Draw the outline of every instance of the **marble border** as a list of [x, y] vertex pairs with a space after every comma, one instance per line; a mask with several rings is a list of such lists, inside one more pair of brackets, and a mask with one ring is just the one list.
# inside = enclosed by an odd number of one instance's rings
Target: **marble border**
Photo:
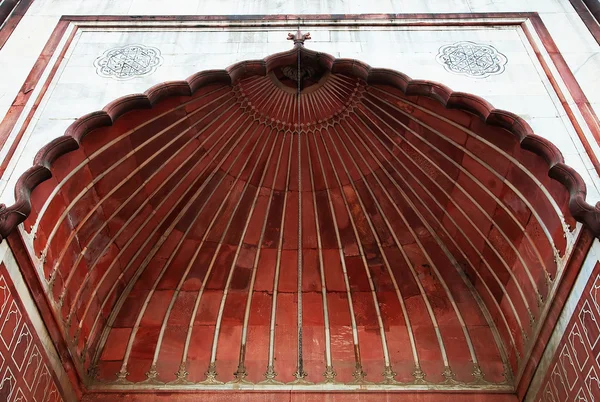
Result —
[[5, 20], [0, 20], [0, 26], [2, 26], [2, 29], [0, 29], [0, 48], [1, 50], [6, 43], [33, 2], [33, 0], [22, 0], [11, 9], [10, 9], [8, 13]]
[[[600, 2], [597, 0], [569, 0], [571, 4], [596, 41], [600, 44]], [[597, 3], [598, 10], [592, 11], [587, 3], [590, 1], [592, 1]]]
[[[379, 27], [402, 26], [460, 26], [464, 27], [505, 26], [520, 26], [566, 112], [567, 116], [586, 152], [596, 173], [600, 176], [600, 121], [538, 14], [525, 12], [521, 13], [429, 14], [345, 14], [307, 15], [300, 16], [290, 15], [196, 16], [63, 16], [60, 20], [25, 82], [0, 125], [0, 177], [4, 174], [27, 127], [27, 123], [32, 119], [59, 65], [49, 66], [51, 59], [60, 59], [55, 53], [61, 41], [61, 57], [65, 53], [77, 32], [82, 28], [138, 28], [142, 27], [161, 28], [185, 27], [189, 26], [213, 28], [258, 27], [295, 27], [298, 23], [328, 27], [341, 26]], [[43, 86], [38, 85], [42, 75], [46, 75]], [[27, 109], [26, 118], [20, 115]], [[71, 33], [65, 38], [65, 30]], [[29, 99], [35, 94], [35, 102]]]
[[526, 402], [532, 402], [537, 395], [557, 350], [560, 345], [564, 334], [577, 307], [594, 269], [600, 258], [600, 241], [595, 239], [588, 250], [585, 250], [585, 258], [577, 275], [573, 281], [566, 298], [560, 304], [561, 310], [556, 321], [556, 326], [552, 329], [552, 333], [543, 352], [532, 380], [531, 385], [524, 396]]
[[18, 270], [14, 267], [21, 267], [21, 262], [19, 256], [14, 251], [12, 242], [4, 243], [0, 244], [0, 260], [5, 264], [8, 274], [27, 316], [31, 322], [33, 329], [42, 346], [42, 349], [48, 359], [50, 373], [53, 379], [59, 386], [66, 401], [76, 401], [80, 399], [81, 393], [74, 389], [60, 355], [60, 350], [55, 349], [54, 336], [47, 329], [47, 322], [44, 314], [41, 314], [38, 298], [34, 288], [32, 290], [30, 281], [25, 276], [28, 271], [22, 269]]
[[[10, 139], [14, 128], [20, 126], [9, 147], [5, 154], [0, 156], [0, 177], [4, 174], [12, 157], [24, 134], [26, 129], [34, 115], [59, 67], [61, 60], [72, 42], [77, 30], [75, 27], [70, 27], [70, 22], [60, 20], [50, 37], [20, 90], [0, 125], [0, 149], [4, 152], [4, 146]], [[57, 52], [58, 45], [62, 45], [62, 50]], [[68, 27], [70, 33], [65, 37]], [[29, 101], [33, 99], [33, 104]]]
[[600, 120], [594, 111], [590, 103], [546, 27], [539, 16], [526, 21], [521, 25], [525, 35], [562, 105], [594, 167], [595, 172], [600, 175], [599, 149], [600, 141]]

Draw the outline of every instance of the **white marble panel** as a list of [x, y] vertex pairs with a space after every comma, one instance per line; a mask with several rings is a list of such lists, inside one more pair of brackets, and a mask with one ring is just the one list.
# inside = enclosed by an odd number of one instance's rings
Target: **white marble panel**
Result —
[[58, 18], [54, 17], [34, 16], [27, 16], [23, 17], [21, 22], [12, 34], [10, 39], [0, 51], [0, 70], [4, 78], [0, 81], [0, 116], [4, 116], [27, 77], [31, 69], [35, 63], [57, 22]]
[[590, 34], [587, 28], [577, 13], [545, 13], [541, 15], [542, 20], [550, 33], [554, 41], [563, 54], [570, 53], [584, 53], [597, 52], [599, 48], [598, 44]]
[[472, 11], [468, 3], [468, 0], [424, 0], [420, 1], [406, 0], [400, 0], [395, 2], [396, 6], [400, 10], [395, 12], [410, 13], [468, 13]]
[[568, 135], [568, 131], [562, 118], [558, 117], [535, 117], [526, 119], [537, 135], [538, 134], [549, 140], [556, 145], [564, 156], [577, 156], [580, 154], [580, 150], [574, 141], [572, 136]]
[[[600, 51], [592, 53], [576, 53], [571, 56], [571, 64], [575, 64], [572, 69], [576, 79], [580, 82], [587, 82], [588, 84], [582, 87], [583, 91], [591, 104], [600, 103]], [[600, 110], [595, 108], [598, 113]]]
[[[149, 14], [160, 15], [192, 15], [196, 13], [200, 4], [201, 0], [196, 0], [176, 1], [176, 2], [161, 0], [133, 0], [128, 11], [128, 15], [145, 15]], [[178, 6], [174, 7], [175, 2]]]
[[[8, 180], [7, 192], [40, 147], [63, 132], [66, 126], [79, 116], [99, 109], [116, 98], [132, 93], [142, 92], [151, 86], [167, 80], [184, 79], [196, 72], [206, 69], [223, 68], [242, 60], [262, 58], [270, 54], [291, 48], [286, 28], [267, 31], [201, 30], [189, 28], [164, 30], [140, 29], [116, 29], [99, 31], [88, 28], [79, 35], [61, 71], [47, 95], [45, 103], [28, 129], [29, 137], [17, 162], [13, 161], [14, 173]], [[342, 30], [317, 28], [311, 29], [314, 40], [306, 44], [312, 49], [329, 53], [337, 57], [354, 58], [364, 61], [375, 67], [396, 69], [416, 78], [442, 82], [455, 90], [473, 93], [485, 98], [497, 107], [515, 112], [528, 120], [537, 132], [555, 142], [567, 157], [586, 175], [589, 167], [582, 159], [561, 118], [563, 111], [557, 109], [515, 28], [469, 29], [404, 28], [400, 29], [355, 28]], [[483, 79], [476, 79], [447, 72], [435, 59], [440, 47], [447, 44], [465, 40], [491, 44], [508, 57], [509, 63], [504, 74]], [[127, 44], [141, 44], [158, 48], [162, 52], [163, 61], [153, 74], [134, 78], [123, 82], [99, 76], [95, 73], [94, 60], [109, 49]], [[586, 181], [594, 185], [589, 176]]]
[[[373, 66], [396, 69], [414, 78], [441, 82], [455, 90], [480, 95], [499, 108], [515, 112], [527, 120], [537, 132], [556, 143], [565, 155], [577, 165], [596, 193], [597, 174], [589, 174], [590, 159], [582, 156], [583, 148], [565, 117], [565, 113], [532, 55], [523, 44], [523, 38], [514, 27], [477, 28], [469, 27], [394, 27], [342, 27], [336, 28], [304, 27], [311, 31], [313, 39], [306, 46], [338, 57], [359, 59]], [[88, 29], [81, 34], [55, 83], [28, 130], [31, 139], [20, 147], [26, 151], [13, 163], [16, 174], [25, 169], [38, 145], [42, 144], [59, 135], [64, 123], [102, 107], [119, 96], [142, 91], [160, 82], [185, 78], [199, 70], [223, 68], [242, 60], [261, 58], [291, 48], [286, 28], [250, 29], [204, 28], [181, 27], [176, 29], [137, 28], [98, 30]], [[300, 3], [230, 0], [215, 2], [196, 0], [178, 2], [178, 8], [172, 2], [131, 0], [123, 2], [108, 1], [98, 8], [96, 0], [75, 3], [71, 0], [40, 0], [32, 7], [30, 25], [35, 23], [35, 17], [50, 30], [57, 18], [52, 13], [84, 14], [88, 13], [145, 15], [309, 13], [386, 13], [521, 11], [540, 11], [547, 25], [551, 25], [558, 45], [566, 49], [565, 57], [579, 79], [590, 84], [582, 85], [596, 109], [600, 100], [599, 81], [593, 77], [600, 64], [600, 51], [567, 0], [534, 0], [525, 2], [514, 0], [446, 0], [345, 2], [316, 0]], [[453, 74], [434, 60], [441, 46], [461, 41], [470, 41], [492, 45], [509, 59], [504, 74], [481, 79]], [[128, 44], [142, 44], [160, 49], [164, 61], [153, 74], [121, 82], [95, 75], [94, 62], [105, 50]], [[20, 77], [24, 74], [22, 66], [33, 62], [3, 49], [0, 53], [0, 61], [19, 59], [19, 63], [3, 64], [13, 76]], [[0, 112], [5, 111], [11, 103], [18, 84], [0, 83]], [[39, 36], [32, 31], [31, 46], [41, 48], [49, 32]], [[16, 176], [3, 180], [15, 181]]]
[[[496, 108], [511, 111], [516, 113], [530, 123], [534, 120], [539, 119], [549, 119], [554, 120], [564, 114], [564, 110], [558, 111], [556, 106], [552, 99], [545, 95], [522, 95], [517, 98], [512, 95], [500, 95], [491, 94], [484, 98]], [[540, 128], [535, 131], [542, 131]], [[559, 127], [562, 127], [562, 123]]]
[[79, 0], [35, 0], [31, 6], [28, 14], [32, 15], [49, 16], [72, 15], [87, 15], [91, 14], [104, 15], [127, 15], [134, 0], [110, 0], [94, 1], [87, 0], [83, 1]]
[[528, 0], [524, 1], [504, 0], [467, 0], [469, 6], [472, 12], [517, 12], [535, 11], [541, 13], [575, 12], [569, 3], [561, 0]]

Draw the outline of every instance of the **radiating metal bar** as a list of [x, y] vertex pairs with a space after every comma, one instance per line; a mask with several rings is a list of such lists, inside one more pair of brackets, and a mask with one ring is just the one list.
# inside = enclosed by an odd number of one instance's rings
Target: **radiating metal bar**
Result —
[[[219, 179], [217, 184], [211, 191], [209, 196], [198, 210], [194, 218], [178, 242], [176, 247], [169, 257], [153, 284], [138, 315], [134, 326], [130, 335], [120, 371], [117, 376], [120, 379], [124, 379], [127, 375], [127, 369], [128, 361], [136, 334], [138, 330], [143, 316], [154, 292], [158, 284], [167, 270], [190, 230], [193, 228], [193, 223], [208, 204], [212, 196], [221, 183], [227, 175], [226, 173]], [[210, 182], [216, 173], [227, 159], [227, 156], [222, 158], [213, 171], [213, 174], [208, 178], [180, 212], [177, 217], [165, 232], [141, 265], [140, 268], [132, 278], [118, 301], [109, 318], [106, 328], [110, 331], [112, 324], [118, 313], [123, 302], [151, 259], [168, 237], [173, 229], [180, 221], [208, 183]], [[249, 135], [246, 142], [229, 167], [227, 173], [233, 166], [237, 160], [242, 154], [243, 149], [249, 144], [253, 135]], [[243, 138], [251, 126], [241, 125], [246, 129], [240, 134], [239, 139]], [[233, 188], [233, 184], [224, 198], [227, 199]], [[219, 211], [227, 204], [223, 202], [220, 204]], [[212, 225], [217, 217], [219, 212], [214, 215]], [[211, 226], [205, 231], [205, 236], [207, 236]], [[229, 154], [236, 148], [232, 147], [229, 151]], [[258, 141], [256, 141], [252, 149], [257, 146]], [[209, 276], [210, 270], [205, 277]], [[251, 152], [248, 157], [250, 160]]]

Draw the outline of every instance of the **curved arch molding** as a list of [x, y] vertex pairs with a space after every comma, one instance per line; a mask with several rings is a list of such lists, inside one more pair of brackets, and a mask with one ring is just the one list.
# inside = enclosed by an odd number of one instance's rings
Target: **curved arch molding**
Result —
[[[533, 133], [525, 121], [472, 95], [454, 92], [441, 84], [411, 79], [401, 73], [296, 47], [291, 51], [233, 65], [227, 69], [200, 72], [183, 81], [165, 82], [141, 94], [123, 97], [73, 123], [65, 134], [43, 147], [16, 185], [16, 203], [0, 212], [0, 233], [3, 238], [23, 222], [47, 285], [47, 293], [74, 357], [95, 387], [199, 389], [240, 387], [284, 389], [291, 387], [337, 387], [343, 389], [463, 389], [509, 392], [531, 349], [542, 314], [573, 241], [577, 220], [598, 236], [600, 228], [598, 209], [585, 202], [586, 186], [553, 144]], [[307, 84], [298, 98], [293, 87], [299, 51]]]

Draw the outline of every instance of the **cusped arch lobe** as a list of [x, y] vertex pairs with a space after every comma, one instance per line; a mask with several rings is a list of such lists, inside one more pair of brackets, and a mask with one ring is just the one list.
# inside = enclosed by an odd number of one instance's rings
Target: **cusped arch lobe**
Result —
[[[303, 53], [318, 60], [333, 73], [345, 74], [358, 77], [373, 85], [389, 85], [399, 89], [407, 96], [423, 96], [439, 101], [445, 108], [463, 110], [477, 115], [487, 124], [503, 128], [516, 136], [524, 148], [546, 159], [549, 176], [560, 182], [568, 189], [570, 196], [569, 206], [571, 215], [591, 229], [596, 236], [600, 236], [600, 207], [588, 204], [585, 200], [587, 192], [584, 181], [576, 171], [564, 163], [564, 159], [556, 146], [544, 138], [536, 136], [527, 122], [514, 113], [497, 109], [479, 96], [454, 91], [442, 84], [424, 80], [414, 80], [402, 73], [392, 70], [372, 67], [360, 61], [351, 59], [337, 59], [329, 55], [300, 48]], [[30, 197], [33, 189], [52, 175], [49, 169], [55, 159], [78, 148], [82, 138], [95, 129], [112, 125], [119, 117], [129, 111], [151, 107], [166, 98], [173, 96], [189, 96], [199, 88], [210, 83], [234, 83], [244, 78], [255, 75], [264, 75], [276, 67], [293, 63], [297, 51], [274, 54], [262, 60], [244, 61], [235, 64], [224, 70], [209, 70], [197, 73], [185, 80], [160, 83], [141, 94], [125, 96], [112, 102], [100, 111], [91, 113], [80, 118], [69, 127], [63, 136], [51, 141], [36, 154], [34, 165], [20, 176], [15, 187], [15, 203], [3, 209], [0, 216], [0, 235], [3, 239], [19, 224], [25, 220], [31, 211]]]

